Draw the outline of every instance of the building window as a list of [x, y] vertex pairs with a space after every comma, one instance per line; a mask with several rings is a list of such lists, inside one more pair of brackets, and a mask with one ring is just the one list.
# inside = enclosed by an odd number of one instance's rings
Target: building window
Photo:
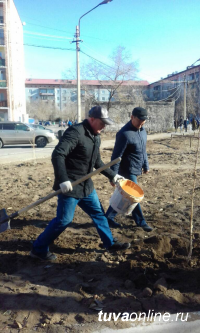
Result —
[[66, 101], [66, 97], [63, 97], [63, 101]]
[[105, 94], [105, 90], [100, 91], [103, 93], [101, 94]]
[[31, 93], [32, 93], [32, 89], [29, 89], [28, 92]]
[[102, 97], [102, 101], [105, 101], [105, 97]]
[[57, 100], [60, 100], [60, 97], [57, 97]]
[[54, 89], [47, 89], [47, 93], [54, 93]]
[[40, 93], [47, 93], [47, 90], [45, 89], [40, 89]]

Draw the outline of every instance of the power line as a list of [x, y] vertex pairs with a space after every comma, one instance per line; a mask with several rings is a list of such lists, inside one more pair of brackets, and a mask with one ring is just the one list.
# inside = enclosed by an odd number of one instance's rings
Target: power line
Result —
[[30, 31], [24, 31], [25, 34], [37, 36], [52, 37], [58, 39], [71, 39], [69, 40], [73, 39], [71, 37], [59, 36], [55, 35], [51, 35], [39, 33], [34, 32]]
[[173, 98], [179, 89], [180, 89], [181, 85], [175, 90], [177, 91], [174, 92], [166, 98], [158, 101], [158, 102], [162, 101], [166, 101], [167, 103], [168, 100]]
[[175, 89], [181, 86], [181, 84], [176, 87], [170, 88], [171, 89], [162, 90], [162, 92], [165, 91], [170, 91]]
[[175, 102], [180, 98], [181, 92], [181, 88], [179, 91], [179, 95], [178, 96], [174, 101]]
[[116, 69], [108, 65], [93, 57], [89, 55], [81, 50], [80, 51], [80, 52], [92, 59], [102, 64], [103, 64], [103, 65], [115, 70]]
[[[68, 31], [63, 30], [54, 28], [48, 27], [41, 25], [36, 24], [27, 22], [29, 25], [32, 25], [41, 27], [56, 31], [65, 32], [65, 33], [69, 33]], [[71, 34], [71, 31], [70, 33]]]
[[159, 102], [157, 103], [165, 101], [166, 102], [170, 99], [172, 99], [174, 97], [178, 90], [181, 90], [181, 85], [179, 85], [176, 89], [176, 91], [172, 93], [172, 94], [167, 97], [167, 98], [156, 101], [153, 101], [156, 103]]
[[[30, 25], [32, 25], [42, 27], [47, 29], [54, 30], [67, 33], [74, 34], [65, 30], [58, 29], [45, 26], [32, 23], [26, 22]], [[81, 36], [84, 36], [88, 38], [94, 39], [101, 40], [105, 42], [105, 41], [110, 42], [112, 41], [110, 40], [103, 39], [96, 37], [92, 37], [84, 34]]]
[[33, 47], [44, 48], [53, 49], [64, 50], [73, 51], [77, 51], [75, 49], [61, 48], [57, 47], [45, 46], [38, 45], [28, 44], [23, 44], [23, 45]]

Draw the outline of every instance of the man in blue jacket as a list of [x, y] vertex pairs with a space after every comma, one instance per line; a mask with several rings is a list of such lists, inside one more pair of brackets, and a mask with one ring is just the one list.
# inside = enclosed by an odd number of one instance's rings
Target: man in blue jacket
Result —
[[[122, 157], [121, 161], [110, 168], [114, 171], [127, 179], [131, 180], [137, 184], [137, 176], [149, 172], [149, 167], [146, 149], [147, 134], [143, 126], [147, 118], [147, 110], [141, 107], [137, 107], [133, 109], [131, 119], [125, 126], [123, 126], [116, 136], [116, 140], [115, 145], [111, 159], [112, 160], [118, 157]], [[131, 214], [137, 226], [143, 228], [144, 231], [149, 232], [153, 230], [150, 226], [148, 226], [143, 215], [140, 204], [138, 204]], [[113, 220], [118, 213], [110, 206], [107, 211], [106, 214], [109, 224], [109, 226], [115, 228], [121, 225]]]

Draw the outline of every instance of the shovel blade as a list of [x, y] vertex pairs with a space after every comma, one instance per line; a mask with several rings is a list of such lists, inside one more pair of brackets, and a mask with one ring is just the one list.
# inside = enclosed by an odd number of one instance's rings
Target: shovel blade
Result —
[[1, 233], [9, 229], [11, 229], [10, 226], [10, 221], [9, 221], [7, 222], [6, 222], [0, 225], [0, 233]]
[[[0, 233], [6, 231], [8, 229], [10, 229], [10, 221], [7, 214], [5, 209], [1, 209], [0, 212]], [[6, 220], [7, 218], [7, 221], [3, 223], [1, 223], [2, 220], [2, 222]]]

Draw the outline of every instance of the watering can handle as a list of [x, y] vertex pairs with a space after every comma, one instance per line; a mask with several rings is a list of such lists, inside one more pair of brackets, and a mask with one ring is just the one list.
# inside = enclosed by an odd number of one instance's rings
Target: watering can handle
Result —
[[[92, 172], [73, 182], [72, 183], [72, 187], [73, 187], [82, 182], [88, 179], [97, 174], [98, 174], [104, 170], [117, 163], [120, 162], [121, 158], [119, 157], [114, 160], [106, 164]], [[45, 197], [42, 198], [26, 207], [23, 208], [17, 212], [17, 215], [15, 215], [16, 213], [10, 216], [11, 218], [19, 215], [35, 207], [57, 195], [63, 192], [60, 189], [56, 191], [52, 193], [51, 193]]]

